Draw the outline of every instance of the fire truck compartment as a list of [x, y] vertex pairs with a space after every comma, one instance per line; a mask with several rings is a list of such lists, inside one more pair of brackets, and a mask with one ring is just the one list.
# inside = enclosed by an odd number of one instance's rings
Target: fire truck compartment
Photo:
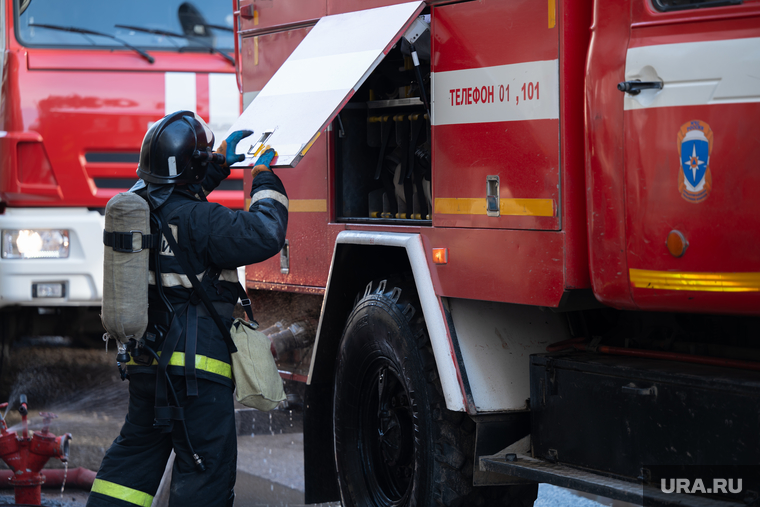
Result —
[[377, 66], [337, 116], [333, 124], [336, 213], [336, 221], [345, 223], [362, 222], [408, 225], [431, 225], [432, 204], [431, 185], [430, 48], [429, 16], [420, 16]]
[[[388, 65], [384, 68], [397, 71], [386, 73], [379, 70], [370, 76], [366, 89], [359, 90], [360, 99], [349, 103], [340, 113], [333, 126], [333, 132], [337, 131], [335, 138], [335, 173], [337, 222], [375, 222], [423, 225], [431, 225], [430, 123], [423, 102], [419, 97], [403, 97], [405, 90], [413, 87], [407, 85], [395, 86], [411, 80], [403, 78], [405, 57], [395, 48], [386, 60]], [[361, 98], [401, 94], [402, 98], [366, 101]], [[385, 85], [385, 92], [377, 91]]]
[[531, 430], [533, 457], [633, 479], [644, 477], [650, 482], [660, 484], [655, 469], [649, 472], [648, 465], [688, 466], [708, 463], [724, 465], [756, 465], [760, 444], [760, 434], [756, 431], [760, 402], [760, 372], [716, 367], [659, 360], [607, 356], [586, 352], [574, 354], [544, 354], [532, 356], [530, 370], [532, 423]]

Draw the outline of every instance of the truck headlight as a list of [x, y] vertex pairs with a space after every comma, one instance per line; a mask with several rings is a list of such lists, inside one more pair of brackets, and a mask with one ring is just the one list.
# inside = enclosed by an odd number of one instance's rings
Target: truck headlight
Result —
[[69, 254], [69, 231], [60, 229], [2, 230], [2, 258], [13, 259], [63, 258], [67, 258]]

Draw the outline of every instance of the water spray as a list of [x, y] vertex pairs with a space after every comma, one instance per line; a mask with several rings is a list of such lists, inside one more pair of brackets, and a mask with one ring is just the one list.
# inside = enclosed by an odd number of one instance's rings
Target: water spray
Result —
[[314, 342], [316, 327], [313, 323], [306, 321], [301, 321], [292, 324], [286, 327], [283, 322], [277, 322], [272, 326], [262, 331], [270, 340], [270, 349], [275, 359], [280, 361], [287, 353], [306, 348]]

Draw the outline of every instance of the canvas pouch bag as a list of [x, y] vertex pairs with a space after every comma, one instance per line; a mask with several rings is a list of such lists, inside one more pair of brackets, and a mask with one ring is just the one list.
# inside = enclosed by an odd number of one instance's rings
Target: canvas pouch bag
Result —
[[249, 322], [243, 319], [238, 318], [233, 321], [230, 331], [230, 335], [237, 349], [231, 356], [233, 377], [236, 387], [236, 400], [243, 405], [262, 411], [269, 411], [277, 407], [286, 397], [283, 384], [271, 351], [271, 344], [268, 337], [255, 329], [259, 326], [254, 322]]

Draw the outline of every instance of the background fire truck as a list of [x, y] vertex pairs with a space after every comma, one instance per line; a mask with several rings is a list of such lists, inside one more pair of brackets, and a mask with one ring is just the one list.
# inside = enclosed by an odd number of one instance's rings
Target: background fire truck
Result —
[[[0, 260], [0, 305], [5, 345], [17, 336], [102, 334], [99, 316], [102, 290], [103, 210], [110, 197], [133, 186], [141, 142], [149, 126], [167, 113], [182, 109], [194, 110], [206, 120], [220, 137], [240, 113], [240, 97], [234, 72], [232, 14], [229, 1], [184, 2], [177, 0], [123, 2], [28, 0], [3, 0], [0, 4], [0, 42], [2, 75], [0, 145], [0, 222], [2, 249]], [[231, 208], [241, 208], [242, 175], [237, 170], [212, 197]]]
[[[251, 163], [262, 142], [275, 146], [290, 201], [289, 241], [278, 258], [247, 268], [247, 286], [264, 320], [273, 308], [292, 319], [281, 324], [295, 351], [280, 350], [282, 375], [307, 380], [304, 426], [307, 502], [343, 499], [343, 505], [530, 505], [536, 493], [535, 482], [546, 482], [636, 502], [645, 494], [666, 503], [675, 497], [660, 491], [661, 465], [757, 465], [760, 370], [760, 186], [758, 126], [760, 115], [760, 3], [748, 0], [549, 0], [526, 2], [505, 0], [401, 2], [390, 0], [238, 0], [236, 6], [241, 80], [247, 109], [233, 127], [256, 130], [243, 149]], [[757, 484], [747, 481], [739, 499], [757, 497]], [[682, 496], [683, 505], [699, 505], [705, 499]], [[317, 330], [308, 337], [309, 317]]]

